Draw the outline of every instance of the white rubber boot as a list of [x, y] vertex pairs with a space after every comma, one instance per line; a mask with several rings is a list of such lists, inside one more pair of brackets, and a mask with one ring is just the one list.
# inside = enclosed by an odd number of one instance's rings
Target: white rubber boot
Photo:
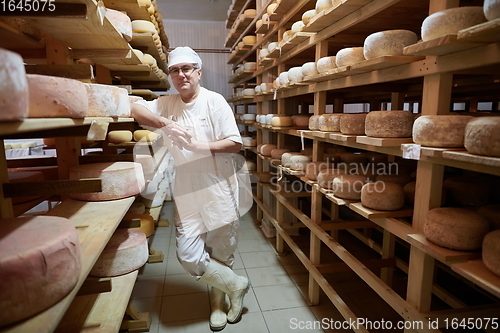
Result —
[[227, 323], [227, 319], [225, 299], [225, 293], [221, 290], [211, 286], [210, 293], [211, 314], [210, 319], [210, 328], [214, 331], [219, 331], [225, 328]]
[[227, 321], [231, 323], [238, 321], [241, 315], [243, 307], [243, 299], [250, 287], [250, 281], [245, 277], [239, 276], [234, 273], [232, 269], [222, 264], [216, 260], [212, 259], [206, 271], [200, 279], [201, 282], [203, 282], [223, 291], [229, 297], [231, 305], [227, 315]]

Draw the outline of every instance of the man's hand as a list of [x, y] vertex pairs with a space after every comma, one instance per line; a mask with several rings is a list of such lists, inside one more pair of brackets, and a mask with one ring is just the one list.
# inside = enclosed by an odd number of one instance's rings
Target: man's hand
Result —
[[180, 125], [174, 121], [162, 117], [162, 121], [163, 125], [161, 128], [169, 139], [172, 140], [173, 144], [180, 148], [190, 144], [192, 140], [192, 136], [186, 128]]

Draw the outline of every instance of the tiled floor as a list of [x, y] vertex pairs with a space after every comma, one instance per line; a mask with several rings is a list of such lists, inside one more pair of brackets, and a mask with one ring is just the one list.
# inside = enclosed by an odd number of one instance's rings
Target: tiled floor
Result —
[[[330, 313], [333, 306], [327, 299], [321, 306], [310, 307], [303, 293], [307, 290], [308, 273], [294, 255], [278, 256], [270, 242], [255, 223], [251, 215], [247, 214], [241, 220], [240, 239], [234, 269], [237, 274], [249, 276], [252, 286], [244, 301], [245, 306], [241, 320], [237, 323], [227, 325], [223, 332], [252, 333], [280, 333], [299, 331], [297, 323], [313, 322], [321, 319], [321, 314]], [[206, 285], [197, 281], [186, 273], [178, 262], [175, 253], [175, 234], [172, 226], [158, 228], [150, 241], [155, 250], [164, 252], [165, 260], [161, 263], [149, 263], [141, 270], [132, 295], [132, 302], [140, 312], [149, 312], [152, 317], [151, 333], [173, 332], [178, 333], [182, 332], [191, 333], [211, 332], [208, 322], [210, 311], [208, 289]], [[162, 215], [172, 221], [171, 214], [172, 203], [166, 203]], [[324, 332], [320, 329], [306, 329], [307, 333]]]

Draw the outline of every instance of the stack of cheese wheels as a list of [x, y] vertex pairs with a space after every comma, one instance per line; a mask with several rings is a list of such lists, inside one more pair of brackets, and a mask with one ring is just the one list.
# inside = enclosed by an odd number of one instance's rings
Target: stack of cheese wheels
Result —
[[[44, 182], [44, 177], [42, 171], [8, 171], [8, 178], [10, 183], [34, 182]], [[39, 198], [39, 196], [27, 196], [23, 197], [12, 197], [12, 204], [18, 204], [35, 200]]]
[[332, 0], [317, 0], [315, 5], [315, 9], [317, 13], [320, 13], [322, 11], [330, 9], [333, 5]]
[[323, 57], [319, 59], [316, 63], [316, 67], [318, 72], [320, 73], [324, 73], [329, 71], [337, 67], [336, 62], [336, 56], [326, 56], [328, 57]]
[[97, 260], [90, 272], [90, 276], [101, 277], [112, 277], [127, 274], [140, 268], [147, 262], [149, 254], [147, 239], [145, 233], [139, 230], [122, 228], [116, 230]]
[[485, 16], [487, 20], [494, 20], [498, 18], [500, 18], [500, 1], [496, 0], [485, 0], [483, 4], [483, 11]]
[[422, 22], [421, 31], [422, 40], [426, 41], [452, 34], [457, 34], [459, 31], [481, 23], [486, 22], [486, 19], [483, 12], [483, 8], [479, 6], [473, 7], [462, 7], [452, 8], [437, 12], [430, 15]]
[[274, 127], [288, 127], [293, 125], [293, 121], [291, 116], [278, 115], [280, 116], [276, 116], [272, 117], [271, 121], [271, 125]]
[[291, 161], [290, 161], [292, 156], [299, 155], [303, 155], [297, 152], [285, 152], [287, 153], [283, 153], [281, 157], [281, 165], [284, 167], [290, 167], [291, 165]]
[[464, 145], [468, 152], [474, 154], [490, 156], [496, 157], [500, 157], [500, 117], [479, 117], [469, 121], [466, 126], [465, 131]]
[[320, 131], [333, 132], [339, 132], [340, 130], [340, 119], [343, 114], [324, 114], [319, 117], [319, 129]]
[[317, 13], [315, 9], [310, 9], [312, 10], [307, 10], [307, 11], [303, 13], [302, 18], [303, 23], [306, 25], [315, 17]]
[[316, 66], [316, 62], [307, 62], [302, 65], [302, 72], [303, 76], [307, 76], [319, 74], [319, 73]]
[[482, 248], [482, 260], [485, 266], [491, 271], [498, 276], [500, 276], [500, 230], [496, 230], [489, 233], [485, 236], [483, 241]]
[[64, 117], [69, 118], [82, 118], [86, 116], [89, 105], [85, 84], [76, 80], [50, 76], [31, 74], [27, 75], [29, 90], [29, 118], [36, 118]]
[[270, 157], [271, 155], [272, 150], [277, 149], [277, 146], [273, 144], [263, 144], [261, 148], [260, 147], [260, 152], [263, 156], [267, 156]]
[[333, 189], [334, 187], [333, 181], [337, 176], [344, 175], [345, 171], [340, 169], [336, 169], [326, 168], [324, 169], [320, 169], [318, 174], [317, 175], [317, 181], [319, 186], [326, 189]]
[[36, 216], [0, 220], [0, 326], [7, 325], [30, 317], [51, 307], [65, 297], [75, 286], [79, 279], [81, 267], [80, 242], [73, 223], [65, 218], [48, 216]]
[[281, 161], [282, 156], [285, 152], [286, 153], [291, 151], [288, 149], [273, 149], [271, 152], [271, 156], [273, 159], [277, 159]]
[[315, 162], [309, 162], [306, 167], [305, 172], [305, 177], [310, 180], [315, 181], [317, 180], [318, 174], [319, 174], [321, 170], [328, 169], [330, 164], [326, 162], [322, 161], [317, 161]]
[[460, 208], [443, 207], [429, 210], [425, 219], [423, 232], [428, 240], [440, 246], [456, 250], [471, 251], [481, 248], [484, 236], [489, 232], [489, 223], [484, 217], [477, 213], [466, 209]]
[[309, 123], [309, 120], [310, 116], [306, 115], [294, 115], [293, 117], [292, 115], [293, 124], [294, 126], [299, 127], [307, 128]]
[[307, 165], [311, 160], [312, 159], [308, 156], [302, 155], [294, 155], [290, 157], [290, 169], [299, 171], [303, 171], [305, 170]]
[[387, 183], [393, 183], [401, 185], [402, 187], [409, 183], [413, 180], [409, 175], [402, 173], [397, 173], [399, 174], [393, 173], [395, 174], [380, 174], [376, 176], [376, 181], [381, 181]]
[[335, 59], [337, 67], [349, 66], [360, 62], [365, 60], [363, 51], [363, 47], [355, 47], [351, 48], [345, 48], [338, 51]]
[[367, 177], [360, 175], [354, 175], [346, 174], [335, 177], [333, 181], [333, 194], [338, 197], [350, 200], [360, 200], [361, 196], [361, 191], [364, 184], [368, 181]]
[[365, 121], [368, 113], [358, 113], [356, 114], [344, 114], [340, 119], [340, 133], [348, 135], [365, 135]]
[[0, 105], [2, 109], [0, 113], [0, 121], [12, 121], [24, 119], [28, 116], [28, 103], [29, 99], [28, 86], [28, 82], [26, 78], [26, 74], [22, 57], [15, 53], [0, 48]]
[[293, 67], [289, 69], [288, 74], [288, 78], [291, 83], [299, 83], [297, 82], [303, 81], [302, 80], [304, 76], [302, 72], [302, 67]]
[[130, 117], [130, 104], [127, 90], [125, 89], [104, 84], [85, 83], [85, 87], [87, 88], [87, 94], [89, 102], [89, 108], [87, 114], [88, 117]]
[[132, 23], [132, 29], [134, 33], [149, 33], [153, 34], [157, 33], [157, 29], [153, 23], [145, 20], [133, 20]]
[[365, 134], [370, 137], [387, 138], [403, 138], [412, 136], [412, 132], [414, 116], [410, 111], [396, 110], [391, 111], [372, 111], [367, 114], [365, 124]]
[[124, 143], [132, 141], [133, 135], [131, 131], [127, 130], [114, 130], [116, 131], [112, 131], [108, 132], [107, 139], [110, 143], [121, 144], [119, 143]]
[[269, 172], [261, 172], [259, 173], [258, 174], [258, 178], [260, 182], [265, 183], [271, 183], [274, 175]]
[[418, 42], [418, 36], [413, 31], [405, 30], [388, 30], [371, 34], [365, 39], [363, 48], [364, 58], [368, 60], [383, 56], [388, 56], [403, 55], [403, 51], [404, 47], [414, 44]]
[[70, 168], [70, 179], [100, 178], [102, 183], [102, 192], [82, 193], [74, 193], [70, 195], [73, 199], [88, 201], [96, 201], [113, 200], [127, 197], [139, 194], [144, 187], [145, 183], [144, 175], [141, 164], [134, 162], [105, 162], [100, 163], [81, 165]]
[[305, 25], [303, 22], [304, 21], [297, 21], [293, 23], [291, 27], [291, 31], [295, 33], [296, 32], [300, 32]]
[[152, 142], [156, 141], [160, 136], [160, 134], [147, 130], [135, 130], [133, 134], [133, 137], [134, 141], [140, 142], [138, 141]]
[[112, 24], [122, 35], [128, 42], [132, 40], [132, 23], [130, 18], [126, 14], [116, 10], [106, 8], [106, 12], [105, 16]]
[[249, 137], [242, 137], [242, 140], [243, 146], [248, 147], [252, 147], [256, 146], [257, 140], [255, 138]]
[[151, 215], [142, 213], [127, 213], [123, 218], [123, 220], [138, 220], [140, 221], [140, 225], [141, 226], [132, 228], [133, 229], [142, 231], [146, 236], [146, 237], [150, 237], [154, 232], [154, 228], [155, 226], [153, 217]]
[[431, 116], [420, 116], [414, 121], [412, 134], [414, 142], [424, 146], [449, 148], [447, 147], [463, 147], [464, 145], [465, 129], [468, 122], [473, 118], [472, 116], [458, 115], [433, 115]]
[[489, 221], [491, 230], [495, 230], [500, 229], [500, 204], [493, 204], [489, 205], [481, 206], [476, 212], [482, 215]]
[[316, 131], [320, 129], [319, 122], [320, 116], [318, 115], [312, 115], [309, 119], [309, 124], [308, 126], [310, 130], [314, 130]]
[[478, 178], [471, 178], [463, 176], [458, 176], [445, 179], [442, 186], [446, 189], [449, 199], [455, 204], [467, 206], [481, 206], [485, 205], [489, 202], [491, 187], [490, 183], [486, 180]]
[[363, 206], [376, 210], [391, 211], [400, 209], [404, 206], [405, 200], [405, 193], [402, 186], [398, 184], [387, 182], [377, 181], [375, 182], [366, 183], [362, 188], [361, 195], [361, 201]]
[[127, 212], [127, 214], [144, 214], [146, 210], [146, 208], [143, 202], [137, 201], [135, 201], [130, 207]]

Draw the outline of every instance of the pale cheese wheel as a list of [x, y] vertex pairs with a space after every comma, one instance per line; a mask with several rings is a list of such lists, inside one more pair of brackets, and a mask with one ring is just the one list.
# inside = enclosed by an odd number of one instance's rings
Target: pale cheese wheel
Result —
[[320, 131], [333, 132], [340, 132], [340, 119], [343, 114], [324, 114], [319, 117], [319, 129]]
[[278, 4], [276, 3], [272, 3], [267, 7], [266, 11], [269, 16], [271, 16], [274, 12], [278, 6]]
[[108, 132], [107, 138], [109, 142], [117, 144], [124, 143], [132, 141], [133, 135], [131, 131], [127, 130], [114, 130], [116, 131], [112, 131]]
[[358, 113], [356, 114], [344, 114], [340, 119], [340, 133], [348, 135], [365, 135], [365, 121], [368, 113]]
[[260, 19], [256, 21], [256, 30], [257, 30], [261, 27], [263, 26], [264, 22], [262, 19]]
[[471, 178], [463, 176], [458, 176], [445, 179], [443, 182], [443, 186], [447, 192], [449, 200], [454, 204], [466, 206], [481, 206], [486, 205], [489, 201], [491, 188], [491, 184], [487, 180], [479, 178]]
[[500, 230], [496, 230], [486, 234], [483, 240], [482, 247], [482, 260], [485, 266], [496, 275], [500, 276]]
[[302, 81], [304, 75], [303, 75], [302, 71], [302, 67], [293, 67], [288, 70], [288, 77], [290, 82], [295, 83]]
[[273, 179], [273, 174], [272, 174], [269, 172], [262, 172], [258, 173], [258, 178], [260, 182], [265, 183], [271, 183]]
[[469, 251], [476, 250], [481, 248], [483, 240], [489, 229], [489, 223], [484, 217], [477, 213], [463, 208], [440, 207], [428, 211], [425, 219], [423, 231], [428, 240], [440, 246], [456, 250]]
[[312, 10], [307, 10], [307, 11], [303, 13], [302, 18], [303, 23], [306, 25], [315, 17], [317, 13], [315, 9], [310, 9]]
[[143, 266], [147, 262], [149, 255], [148, 244], [146, 236], [142, 231], [131, 229], [116, 229], [112, 236], [91, 270], [89, 275], [97, 277], [112, 277], [126, 274], [136, 270]]
[[61, 217], [45, 216], [34, 216], [0, 220], [0, 296], [0, 326], [7, 325], [32, 316], [51, 307], [65, 297], [75, 286], [79, 280], [81, 265], [80, 243], [76, 230], [72, 221]]
[[308, 127], [309, 121], [310, 116], [306, 115], [294, 115], [293, 117], [292, 115], [293, 124], [294, 126], [299, 127]]
[[452, 34], [457, 34], [459, 31], [481, 23], [486, 22], [486, 19], [483, 12], [483, 7], [477, 6], [466, 6], [462, 7], [452, 8], [437, 12], [430, 15], [426, 18], [424, 20], [421, 27], [421, 32], [422, 40], [426, 41]]
[[[42, 182], [45, 180], [42, 171], [8, 171], [8, 178], [10, 183], [33, 182]], [[39, 196], [25, 196], [21, 197], [12, 197], [12, 204], [18, 204], [27, 202], [35, 200], [41, 197]]]
[[315, 5], [315, 9], [317, 13], [328, 9], [332, 7], [333, 5], [332, 0], [317, 0]]
[[332, 190], [335, 196], [346, 199], [351, 200], [361, 200], [361, 191], [363, 186], [368, 180], [367, 176], [357, 175], [352, 175], [346, 174], [335, 177], [333, 181], [333, 186]]
[[256, 94], [260, 94], [261, 92], [261, 87], [262, 86], [258, 85], [254, 88]]
[[403, 51], [404, 47], [414, 44], [418, 42], [418, 36], [413, 31], [405, 30], [388, 30], [371, 34], [365, 39], [363, 48], [364, 58], [368, 60], [383, 56], [390, 56], [403, 55]]
[[74, 199], [88, 201], [96, 201], [113, 200], [132, 196], [140, 193], [144, 187], [145, 183], [144, 174], [140, 163], [132, 162], [103, 162], [105, 163], [86, 164], [70, 168], [70, 174], [69, 178], [73, 180], [91, 178], [100, 178], [102, 183], [102, 192], [82, 193], [74, 193], [69, 196]]
[[370, 137], [387, 138], [400, 138], [411, 137], [413, 128], [414, 116], [410, 111], [398, 110], [391, 111], [372, 111], [367, 114], [365, 124], [365, 134]]
[[308, 126], [310, 130], [314, 130], [315, 131], [320, 129], [319, 122], [320, 116], [318, 115], [313, 115], [309, 118], [309, 122]]
[[242, 41], [238, 43], [237, 46], [238, 49], [243, 49], [245, 47], [245, 43]]
[[335, 59], [337, 67], [349, 66], [360, 62], [365, 60], [364, 55], [363, 47], [354, 47], [350, 48], [345, 48], [338, 51]]
[[277, 48], [279, 44], [276, 42], [273, 42], [269, 43], [269, 44], [267, 48], [268, 52], [272, 52]]
[[29, 118], [48, 118], [57, 117], [80, 118], [86, 117], [89, 106], [89, 101], [87, 95], [87, 91], [84, 83], [76, 80], [58, 77], [32, 74], [27, 75], [29, 90]]
[[259, 54], [259, 58], [264, 59], [262, 58], [268, 57], [266, 56], [270, 53], [269, 52], [268, 48], [264, 48], [260, 50]]
[[251, 88], [248, 88], [243, 90], [243, 94], [245, 97], [254, 96], [255, 94], [255, 89]]
[[283, 72], [279, 74], [278, 79], [280, 86], [286, 86], [289, 82], [288, 76], [288, 72]]
[[302, 155], [295, 155], [291, 156], [289, 161], [290, 163], [290, 169], [300, 171], [305, 171], [307, 165], [311, 160], [312, 159], [308, 156]]
[[246, 70], [255, 70], [257, 67], [257, 63], [255, 62], [246, 62], [245, 64], [244, 62], [243, 69]]
[[0, 109], [2, 110], [0, 113], [0, 121], [12, 121], [21, 120], [28, 117], [29, 96], [28, 85], [25, 69], [22, 57], [16, 53], [5, 50], [0, 48]]
[[258, 141], [254, 138], [248, 137], [242, 137], [242, 140], [243, 146], [248, 147], [252, 147], [256, 146], [257, 142]]
[[413, 181], [413, 180], [409, 175], [402, 173], [397, 173], [399, 174], [393, 173], [395, 174], [380, 174], [376, 176], [376, 181], [381, 181], [387, 183], [394, 183], [399, 185], [403, 187], [404, 186], [409, 183]]
[[135, 49], [132, 50], [132, 51], [141, 62], [142, 64], [144, 61], [144, 53], [142, 51]]
[[245, 114], [241, 115], [241, 118], [245, 121], [255, 121], [256, 117], [256, 114], [250, 113]]
[[305, 25], [303, 21], [297, 21], [291, 25], [291, 31], [295, 33], [296, 32], [300, 32]]
[[153, 66], [157, 66], [157, 61], [152, 55], [145, 53], [143, 56], [143, 63]]
[[489, 221], [491, 230], [495, 230], [500, 229], [500, 204], [491, 204], [489, 205], [481, 206], [477, 211], [477, 213], [481, 214], [483, 216]]
[[127, 212], [127, 214], [144, 214], [146, 210], [146, 208], [143, 202], [135, 201], [130, 207]]
[[140, 222], [140, 226], [131, 228], [131, 229], [138, 230], [144, 233], [146, 237], [150, 237], [154, 232], [154, 230], [155, 226], [153, 217], [151, 215], [142, 213], [127, 213], [123, 218], [123, 220], [131, 220], [138, 219]]
[[486, 19], [490, 21], [495, 19], [500, 18], [500, 1], [498, 0], [484, 0], [483, 7], [483, 11], [486, 18]]
[[243, 13], [243, 15], [247, 17], [252, 18], [256, 16], [256, 9], [246, 9]]
[[326, 189], [333, 189], [334, 187], [333, 180], [337, 177], [345, 174], [345, 171], [340, 169], [334, 169], [326, 168], [324, 169], [320, 169], [320, 170], [317, 176], [317, 181], [319, 186]]
[[256, 36], [252, 35], [248, 35], [244, 37], [243, 38], [242, 40], [245, 45], [254, 45], [256, 42]]
[[153, 142], [157, 140], [158, 139], [160, 135], [154, 132], [147, 130], [135, 130], [133, 134], [133, 139], [138, 142], [141, 141]]
[[274, 127], [288, 127], [293, 125], [293, 121], [291, 117], [287, 116], [274, 116], [271, 121], [271, 125]]
[[290, 41], [293, 37], [295, 33], [295, 32], [291, 30], [288, 30], [284, 32], [282, 38], [283, 41], [286, 42]]
[[264, 156], [269, 156], [270, 158], [272, 150], [276, 149], [277, 148], [276, 145], [272, 144], [263, 144], [261, 148], [260, 149], [260, 153]]
[[277, 77], [273, 82], [273, 86], [275, 90], [279, 89], [280, 87], [279, 78]]
[[336, 56], [326, 56], [328, 57], [323, 57], [318, 60], [316, 64], [317, 69], [319, 73], [324, 73], [329, 71], [335, 68], [337, 68], [336, 60]]
[[317, 180], [318, 174], [319, 174], [321, 170], [328, 169], [331, 164], [323, 161], [317, 161], [313, 162], [309, 162], [306, 166], [305, 173], [305, 177], [310, 180], [315, 181]]
[[130, 23], [132, 23], [132, 29], [134, 33], [149, 33], [153, 34], [157, 32], [155, 25], [151, 22], [144, 20], [134, 20]]
[[266, 117], [266, 123], [267, 125], [271, 125], [272, 121], [272, 119], [276, 116], [280, 116], [277, 114], [267, 114]]
[[314, 62], [307, 62], [302, 65], [302, 72], [303, 76], [306, 76], [319, 74], [319, 73], [316, 67], [316, 63]]
[[297, 152], [285, 152], [287, 153], [283, 153], [281, 157], [281, 165], [285, 167], [290, 167], [291, 165], [291, 164], [290, 160], [292, 156], [299, 155], [303, 155]]
[[465, 130], [467, 123], [473, 118], [472, 116], [458, 115], [434, 115], [432, 116], [419, 116], [414, 122], [412, 133], [413, 141], [418, 144], [425, 146], [436, 147], [441, 147], [445, 148], [450, 147], [464, 147]]
[[394, 211], [403, 208], [405, 201], [405, 193], [402, 186], [398, 184], [380, 181], [368, 183], [362, 186], [361, 195], [361, 199], [362, 205], [368, 208], [384, 211]]
[[474, 154], [497, 157], [500, 157], [500, 117], [479, 117], [469, 121], [466, 126], [465, 131], [464, 145], [468, 152]]
[[271, 152], [271, 156], [273, 159], [277, 159], [281, 161], [281, 158], [283, 154], [291, 151], [288, 149], [273, 149]]
[[105, 16], [111, 23], [122, 35], [128, 42], [132, 40], [132, 23], [130, 17], [126, 14], [122, 12], [112, 9], [106, 8], [106, 12]]
[[268, 90], [268, 84], [266, 83], [261, 83], [260, 88], [261, 88], [261, 92], [265, 92], [264, 93], [269, 91], [271, 89], [269, 88]]
[[87, 116], [92, 117], [131, 117], [130, 101], [129, 103], [128, 93], [126, 89], [109, 85], [95, 84], [91, 84], [85, 83], [88, 99], [88, 109]]

